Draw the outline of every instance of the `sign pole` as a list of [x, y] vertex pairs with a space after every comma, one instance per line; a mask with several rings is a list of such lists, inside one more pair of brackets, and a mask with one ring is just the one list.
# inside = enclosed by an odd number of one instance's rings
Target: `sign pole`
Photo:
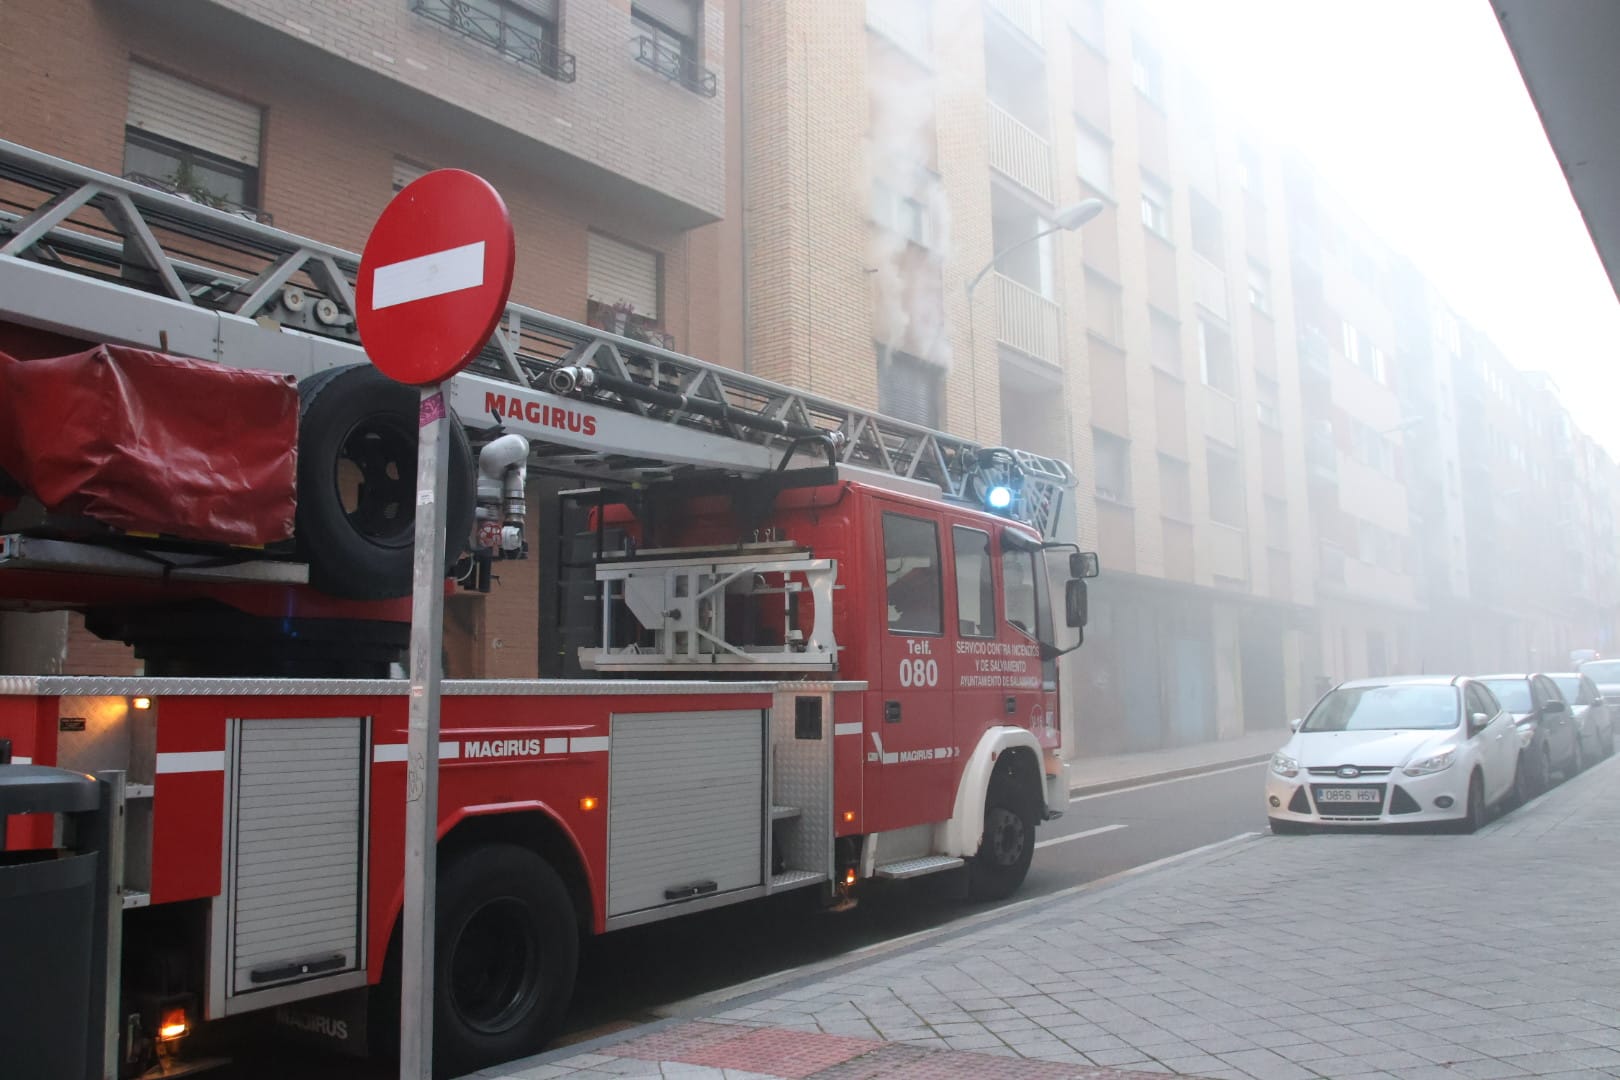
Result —
[[421, 387], [410, 646], [404, 901], [402, 929], [401, 1080], [431, 1080], [433, 1060], [436, 851], [444, 583], [445, 519], [442, 503], [448, 477], [447, 408], [442, 383]]

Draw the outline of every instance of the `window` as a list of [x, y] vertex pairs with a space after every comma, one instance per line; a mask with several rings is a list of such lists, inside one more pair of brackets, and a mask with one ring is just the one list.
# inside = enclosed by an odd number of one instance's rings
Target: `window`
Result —
[[867, 0], [866, 7], [867, 24], [913, 55], [924, 58], [931, 54], [931, 30], [930, 9], [932, 0]]
[[1244, 499], [1242, 470], [1237, 459], [1227, 454], [1216, 451], [1212, 448], [1209, 453], [1207, 462], [1211, 519], [1218, 523], [1238, 528], [1244, 525]]
[[1382, 385], [1389, 385], [1390, 375], [1386, 353], [1348, 322], [1343, 322], [1343, 350], [1346, 359], [1357, 368]]
[[136, 62], [131, 65], [123, 167], [125, 175], [219, 208], [240, 210], [258, 203], [262, 109]]
[[1083, 41], [1101, 53], [1106, 47], [1103, 0], [1071, 0], [1069, 7], [1069, 19], [1071, 28]]
[[883, 228], [921, 246], [927, 247], [930, 243], [927, 211], [923, 203], [912, 197], [901, 194], [880, 180], [874, 180], [872, 194], [872, 215], [874, 222]]
[[1129, 503], [1131, 498], [1129, 448], [1129, 442], [1122, 438], [1094, 428], [1093, 435], [1095, 485], [1097, 498], [1119, 503]]
[[883, 522], [888, 627], [892, 632], [935, 634], [941, 633], [941, 576], [937, 526], [934, 522], [894, 513], [884, 513]]
[[1156, 104], [1162, 100], [1162, 76], [1160, 59], [1156, 51], [1149, 46], [1140, 38], [1134, 38], [1133, 43], [1132, 74], [1133, 84], [1143, 97]]
[[588, 321], [594, 326], [630, 336], [655, 332], [660, 320], [661, 260], [656, 252], [619, 241], [593, 230], [588, 233], [587, 272]]
[[1279, 385], [1276, 380], [1268, 376], [1256, 374], [1256, 414], [1260, 423], [1273, 428], [1281, 428], [1280, 398]]
[[879, 410], [886, 415], [930, 428], [939, 428], [942, 414], [943, 379], [940, 369], [908, 354], [881, 347], [878, 358], [879, 380]]
[[1150, 231], [1166, 239], [1171, 238], [1170, 199], [1169, 189], [1161, 182], [1145, 174], [1142, 179], [1141, 210], [1143, 225]]
[[1249, 263], [1248, 278], [1249, 301], [1254, 309], [1266, 314], [1271, 313], [1271, 297], [1269, 271], [1264, 267], [1252, 261]]
[[1110, 141], [1083, 125], [1077, 127], [1076, 150], [1078, 174], [1082, 181], [1098, 193], [1111, 197], [1113, 193], [1112, 164], [1112, 149]]
[[1467, 710], [1470, 715], [1481, 713], [1490, 718], [1494, 718], [1500, 710], [1500, 706], [1485, 688], [1479, 684], [1471, 683], [1467, 685], [1466, 696]]
[[1354, 440], [1353, 456], [1357, 461], [1385, 475], [1393, 477], [1396, 471], [1394, 447], [1382, 433], [1364, 424], [1352, 420], [1352, 433]]
[[1039, 617], [1034, 552], [1009, 548], [1004, 542], [1001, 559], [1006, 622], [1032, 638], [1037, 634]]
[[1152, 361], [1155, 366], [1178, 377], [1183, 377], [1183, 368], [1181, 350], [1180, 325], [1177, 320], [1155, 309], [1150, 311], [1150, 339]]
[[638, 60], [670, 79], [708, 96], [716, 94], [716, 76], [701, 67], [699, 45], [702, 16], [702, 0], [635, 0], [632, 4], [632, 25], [638, 36]]
[[1264, 193], [1262, 164], [1257, 150], [1246, 142], [1238, 147], [1238, 164], [1240, 185], [1246, 191], [1256, 196], [1260, 196]]
[[430, 166], [421, 165], [407, 159], [397, 156], [393, 159], [392, 180], [392, 190], [396, 194], [420, 177], [433, 170]]
[[558, 35], [557, 0], [413, 0], [412, 9], [419, 15], [561, 80], [571, 82], [574, 78], [574, 57], [561, 50]]
[[1185, 522], [1192, 520], [1190, 473], [1187, 463], [1161, 453], [1159, 461], [1162, 513], [1166, 516]]
[[952, 530], [959, 628], [958, 633], [962, 637], [990, 638], [995, 636], [995, 607], [989, 534], [982, 531], [955, 525]]
[[1123, 309], [1120, 287], [1099, 274], [1088, 272], [1086, 276], [1086, 311], [1087, 325], [1090, 331], [1105, 340], [1117, 345], [1123, 343]]
[[1283, 499], [1267, 496], [1265, 500], [1268, 545], [1273, 548], [1287, 549], [1289, 536], [1287, 504]]
[[1228, 395], [1236, 396], [1236, 372], [1229, 333], [1208, 320], [1199, 318], [1199, 346], [1201, 377], [1205, 384]]
[[1190, 194], [1191, 228], [1192, 246], [1196, 252], [1217, 265], [1223, 261], [1222, 215], [1217, 207], [1202, 195], [1195, 191]]
[[[1392, 685], [1337, 688], [1325, 695], [1312, 710], [1299, 730], [1307, 732], [1333, 732], [1367, 730], [1446, 730], [1458, 726], [1458, 695], [1453, 687], [1446, 685]], [[1348, 630], [1345, 630], [1343, 657], [1348, 658]]]

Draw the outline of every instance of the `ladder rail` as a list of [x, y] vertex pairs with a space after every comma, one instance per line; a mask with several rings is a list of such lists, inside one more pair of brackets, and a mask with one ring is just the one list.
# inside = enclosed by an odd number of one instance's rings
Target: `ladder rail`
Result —
[[[90, 276], [115, 287], [357, 346], [353, 297], [360, 256], [340, 248], [0, 139], [0, 257]], [[766, 450], [770, 468], [805, 450], [802, 443], [769, 427], [809, 428], [843, 437], [838, 460], [895, 476], [935, 482], [950, 499], [971, 499], [981, 447], [970, 440], [866, 410], [514, 303], [469, 373], [522, 389], [534, 400], [572, 402], [690, 429], [713, 467], [758, 472], [757, 449]], [[1050, 535], [1064, 491], [1075, 483], [1068, 464], [1016, 450], [1024, 481], [1014, 515]], [[562, 367], [584, 367], [708, 405], [701, 411], [640, 400], [601, 389], [566, 396], [552, 393], [549, 380]], [[610, 474], [607, 459], [629, 456], [658, 457], [661, 445], [635, 424], [632, 444], [582, 447], [561, 439], [539, 457], [598, 455], [582, 474]], [[484, 412], [467, 393], [458, 412], [466, 424]], [[0, 317], [28, 318], [0, 294]], [[544, 444], [545, 431], [525, 433]]]

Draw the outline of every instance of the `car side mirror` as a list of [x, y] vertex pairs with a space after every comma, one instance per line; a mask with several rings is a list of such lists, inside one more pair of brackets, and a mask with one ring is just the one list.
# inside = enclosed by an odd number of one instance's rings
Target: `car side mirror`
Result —
[[1470, 729], [1473, 734], [1483, 730], [1489, 725], [1491, 718], [1487, 713], [1481, 712], [1475, 712], [1469, 715]]
[[1069, 556], [1069, 574], [1071, 578], [1085, 579], [1098, 577], [1100, 571], [1099, 558], [1095, 552], [1075, 552]]
[[1565, 702], [1557, 700], [1550, 700], [1542, 704], [1541, 712], [1548, 715], [1564, 713], [1569, 710]]
[[1067, 626], [1078, 629], [1085, 627], [1088, 617], [1088, 606], [1087, 587], [1084, 581], [1077, 578], [1072, 578], [1065, 583], [1065, 617]]
[[1303, 722], [1303, 718], [1295, 718], [1290, 721], [1289, 727], [1292, 732], [1298, 732]]

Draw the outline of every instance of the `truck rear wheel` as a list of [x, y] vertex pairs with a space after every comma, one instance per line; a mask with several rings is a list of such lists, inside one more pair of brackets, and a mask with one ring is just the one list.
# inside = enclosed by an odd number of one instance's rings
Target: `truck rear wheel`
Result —
[[1002, 773], [999, 769], [987, 793], [983, 833], [979, 849], [969, 864], [969, 893], [972, 898], [982, 900], [998, 900], [1007, 898], [1022, 885], [1032, 862], [1038, 814], [1032, 799], [1015, 781], [1016, 772]]
[[575, 913], [563, 881], [544, 859], [528, 848], [510, 844], [490, 844], [465, 853], [446, 867], [439, 882], [434, 990], [436, 1075], [454, 1076], [536, 1052], [552, 1037], [567, 1011], [577, 969], [579, 942]]
[[[393, 381], [370, 365], [355, 365], [322, 371], [301, 382], [297, 475], [296, 543], [300, 557], [310, 564], [311, 585], [329, 594], [350, 599], [386, 599], [410, 594], [412, 575], [419, 396], [416, 390]], [[475, 508], [474, 464], [468, 438], [458, 423], [450, 423], [448, 432], [449, 480], [442, 504], [446, 515], [446, 566], [452, 566], [469, 540]]]

